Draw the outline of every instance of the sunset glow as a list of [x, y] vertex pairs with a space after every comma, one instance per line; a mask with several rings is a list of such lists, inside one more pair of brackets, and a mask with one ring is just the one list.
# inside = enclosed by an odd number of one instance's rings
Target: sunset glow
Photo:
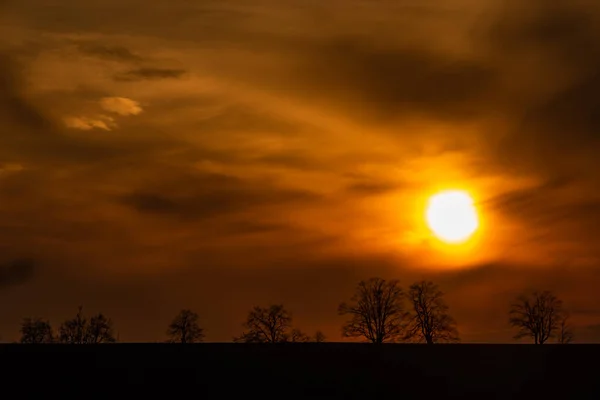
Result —
[[527, 288], [552, 289], [570, 308], [577, 340], [600, 342], [600, 145], [600, 74], [600, 59], [591, 45], [600, 42], [600, 1], [569, 1], [259, 0], [85, 0], [0, 0], [0, 302], [11, 307], [0, 307], [0, 342], [18, 341], [22, 318], [40, 316], [57, 326], [82, 305], [87, 316], [102, 312], [114, 319], [121, 341], [163, 341], [166, 326], [182, 308], [196, 311], [209, 341], [224, 342], [241, 333], [241, 323], [255, 305], [284, 304], [305, 333], [320, 331], [332, 342], [342, 341], [338, 308], [360, 280], [375, 277], [400, 281], [405, 290], [413, 282], [430, 279], [444, 291], [464, 342], [512, 342], [514, 333], [507, 324], [506, 306]]

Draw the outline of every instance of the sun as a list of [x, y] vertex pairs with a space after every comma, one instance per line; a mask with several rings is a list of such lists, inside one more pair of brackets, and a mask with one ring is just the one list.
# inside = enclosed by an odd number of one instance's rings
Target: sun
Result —
[[439, 239], [450, 244], [458, 244], [467, 241], [475, 232], [479, 225], [478, 215], [473, 200], [469, 194], [464, 191], [458, 190], [450, 190], [436, 194], [429, 198], [426, 213], [426, 221], [428, 226]]

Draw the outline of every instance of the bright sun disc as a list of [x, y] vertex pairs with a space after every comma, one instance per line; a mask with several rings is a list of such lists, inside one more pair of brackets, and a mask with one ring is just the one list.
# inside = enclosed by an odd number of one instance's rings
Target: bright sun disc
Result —
[[477, 229], [479, 224], [477, 214], [473, 200], [466, 192], [460, 191], [445, 191], [432, 196], [429, 200], [426, 212], [426, 220], [429, 227], [439, 239], [448, 243], [457, 244], [465, 241], [470, 238]]

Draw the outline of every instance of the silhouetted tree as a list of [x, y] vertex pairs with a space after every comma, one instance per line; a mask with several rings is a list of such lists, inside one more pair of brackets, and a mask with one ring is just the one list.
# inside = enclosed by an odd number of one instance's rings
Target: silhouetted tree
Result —
[[54, 336], [52, 328], [49, 321], [38, 318], [24, 318], [22, 322], [20, 330], [21, 334], [20, 342], [29, 344], [50, 343], [54, 342]]
[[234, 342], [257, 343], [281, 343], [289, 341], [292, 335], [291, 323], [292, 319], [291, 314], [281, 305], [272, 305], [268, 308], [255, 307], [250, 312], [244, 325], [246, 329], [240, 337], [234, 338]]
[[168, 327], [167, 334], [170, 338], [170, 342], [183, 343], [191, 343], [202, 342], [204, 336], [204, 331], [199, 325], [199, 318], [198, 314], [188, 309], [184, 309], [179, 312]]
[[88, 320], [83, 314], [81, 305], [77, 314], [73, 319], [67, 320], [61, 324], [59, 331], [59, 339], [61, 343], [76, 344], [86, 344], [115, 343], [115, 339], [112, 325], [112, 321], [100, 313]]
[[363, 337], [374, 343], [393, 342], [403, 338], [406, 332], [408, 314], [405, 310], [404, 305], [405, 296], [397, 280], [389, 281], [379, 278], [373, 278], [369, 280], [359, 282], [350, 304], [344, 303], [340, 304], [337, 312], [341, 315], [349, 315], [350, 319], [345, 324], [342, 329], [343, 337]]
[[100, 313], [91, 318], [89, 324], [87, 328], [87, 343], [91, 344], [108, 343], [112, 343], [116, 342], [113, 328], [112, 321], [102, 314]]
[[293, 328], [291, 332], [289, 339], [292, 342], [310, 342], [310, 337], [297, 328]]
[[83, 315], [82, 311], [82, 307], [80, 306], [76, 315], [73, 319], [67, 320], [60, 326], [59, 331], [59, 338], [60, 342], [64, 343], [77, 344], [82, 344], [86, 342], [87, 319]]
[[427, 281], [421, 281], [410, 286], [407, 296], [412, 309], [411, 312], [411, 322], [405, 339], [415, 339], [431, 344], [439, 342], [459, 342], [459, 336], [455, 321], [448, 313], [448, 307], [443, 297], [444, 293], [433, 282]]
[[326, 341], [326, 338], [322, 331], [317, 331], [315, 334], [314, 338], [314, 342], [321, 343]]
[[559, 328], [558, 337], [558, 343], [562, 344], [566, 344], [571, 343], [574, 337], [571, 327], [569, 323], [569, 313], [565, 312], [561, 319]]
[[535, 344], [544, 344], [549, 338], [554, 337], [559, 334], [561, 326], [566, 314], [563, 308], [563, 303], [551, 291], [536, 292], [529, 295], [521, 295], [511, 304], [509, 314], [509, 323], [514, 327], [518, 329], [515, 339], [523, 338], [528, 336], [533, 338]]

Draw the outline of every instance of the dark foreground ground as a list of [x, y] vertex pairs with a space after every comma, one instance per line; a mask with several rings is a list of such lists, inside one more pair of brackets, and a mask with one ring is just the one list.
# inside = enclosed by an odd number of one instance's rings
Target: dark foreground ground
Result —
[[45, 345], [0, 345], [1, 383], [5, 393], [0, 392], [2, 398], [33, 398], [43, 391], [46, 397], [77, 398], [173, 399], [278, 398], [443, 399], [454, 398], [501, 399], [600, 399], [600, 345], [433, 345], [388, 345], [316, 343], [275, 345], [213, 344], [182, 345], [160, 344], [122, 344], [91, 346]]

